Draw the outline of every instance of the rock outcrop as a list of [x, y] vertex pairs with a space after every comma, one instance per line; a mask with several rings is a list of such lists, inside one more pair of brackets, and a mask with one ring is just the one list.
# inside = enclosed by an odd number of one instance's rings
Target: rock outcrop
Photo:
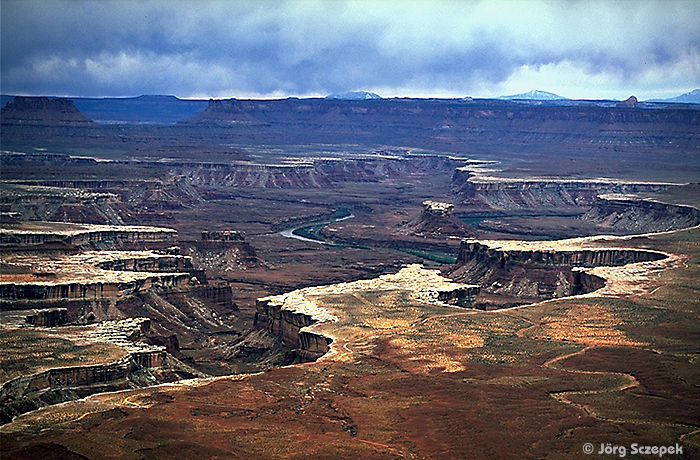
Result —
[[20, 247], [30, 247], [49, 244], [78, 247], [102, 249], [114, 249], [126, 246], [157, 247], [168, 247], [176, 242], [177, 231], [169, 228], [140, 226], [113, 226], [88, 224], [39, 222], [24, 222], [19, 224], [5, 226], [0, 231], [0, 246], [7, 248]]
[[501, 296], [512, 302], [521, 303], [538, 299], [558, 298], [590, 292], [604, 286], [606, 280], [587, 273], [584, 268], [604, 266], [620, 266], [640, 262], [654, 261], [665, 259], [666, 255], [658, 252], [640, 249], [612, 248], [586, 249], [572, 247], [566, 243], [548, 242], [485, 241], [467, 240], [462, 242], [457, 262], [451, 272], [451, 278], [463, 282], [481, 284], [481, 292]]
[[625, 107], [634, 108], [638, 106], [638, 102], [637, 98], [633, 95], [623, 101], [618, 102], [615, 107]]
[[146, 386], [176, 379], [178, 374], [192, 376], [197, 373], [168, 354], [163, 346], [150, 345], [139, 340], [150, 329], [150, 320], [143, 318], [135, 318], [126, 320], [105, 322], [84, 331], [81, 340], [106, 341], [116, 344], [124, 348], [124, 355], [119, 359], [98, 364], [50, 368], [36, 373], [15, 378], [3, 383], [0, 395], [0, 422], [5, 423], [11, 420], [16, 415], [48, 405], [81, 398], [95, 393]]
[[88, 118], [81, 114], [75, 106], [72, 100], [61, 98], [51, 99], [44, 97], [30, 97], [16, 96], [13, 102], [8, 102], [4, 108], [0, 111], [1, 123], [4, 125], [24, 125], [47, 126], [74, 126], [78, 127], [87, 126], [97, 126], [97, 124]]
[[613, 194], [606, 194], [598, 197], [593, 207], [583, 214], [580, 219], [594, 223], [599, 229], [601, 233], [628, 234], [650, 233], [679, 230], [700, 225], [700, 210], [692, 207], [669, 204], [651, 200], [641, 199], [633, 195]]
[[429, 237], [451, 236], [456, 237], [466, 237], [471, 234], [466, 225], [458, 218], [454, 214], [454, 204], [431, 201], [423, 201], [423, 210], [419, 216], [402, 226], [399, 232], [405, 234]]
[[453, 175], [451, 187], [452, 191], [462, 203], [473, 208], [481, 208], [489, 211], [518, 212], [544, 210], [576, 211], [582, 212], [597, 203], [599, 195], [612, 193], [623, 194], [660, 192], [676, 185], [668, 183], [642, 182], [627, 182], [608, 180], [569, 180], [547, 179], [521, 179], [489, 177], [476, 174], [469, 168], [457, 168]]

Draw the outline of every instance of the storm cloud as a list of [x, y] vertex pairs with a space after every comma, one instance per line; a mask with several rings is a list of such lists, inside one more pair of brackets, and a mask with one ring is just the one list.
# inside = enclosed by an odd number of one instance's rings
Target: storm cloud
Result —
[[89, 96], [136, 96], [142, 94], [172, 94], [182, 97], [258, 97], [317, 96], [353, 90], [375, 91], [385, 97], [491, 97], [540, 89], [573, 98], [625, 98], [633, 93], [641, 99], [675, 96], [700, 86], [700, 2], [679, 0], [651, 1], [229, 1], [144, 1], [2, 0], [2, 94]]

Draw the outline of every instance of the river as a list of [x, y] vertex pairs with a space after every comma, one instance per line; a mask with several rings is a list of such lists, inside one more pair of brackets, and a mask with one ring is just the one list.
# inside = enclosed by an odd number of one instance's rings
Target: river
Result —
[[[311, 225], [328, 224], [332, 222], [331, 220], [327, 222], [320, 222], [309, 224], [279, 232], [283, 237], [297, 239], [303, 241], [321, 244], [333, 244], [326, 241], [308, 238], [294, 233], [299, 230], [310, 226]], [[356, 217], [351, 213], [350, 215], [343, 217], [335, 219], [334, 221], [337, 222]]]

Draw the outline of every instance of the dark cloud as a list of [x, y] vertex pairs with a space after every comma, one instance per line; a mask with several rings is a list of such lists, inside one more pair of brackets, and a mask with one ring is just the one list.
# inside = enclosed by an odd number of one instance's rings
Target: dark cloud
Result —
[[571, 97], [624, 97], [635, 92], [643, 98], [678, 94], [700, 86], [700, 2], [678, 0], [664, 1], [462, 1], [294, 1], [34, 0], [2, 0], [2, 93], [116, 96], [162, 93], [188, 97], [248, 97], [321, 95], [356, 89], [372, 90], [386, 96], [494, 96], [540, 88]]

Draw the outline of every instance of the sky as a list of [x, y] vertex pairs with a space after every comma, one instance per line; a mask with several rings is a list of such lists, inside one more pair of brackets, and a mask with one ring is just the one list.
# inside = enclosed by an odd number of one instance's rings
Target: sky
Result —
[[355, 90], [372, 91], [384, 97], [496, 97], [539, 89], [575, 99], [624, 99], [633, 94], [641, 100], [676, 96], [700, 87], [700, 1], [692, 0], [473, 0], [337, 0], [329, 1], [214, 0], [1, 0], [0, 89], [3, 94], [84, 97], [121, 97], [163, 93], [184, 98], [252, 98], [315, 97]]

